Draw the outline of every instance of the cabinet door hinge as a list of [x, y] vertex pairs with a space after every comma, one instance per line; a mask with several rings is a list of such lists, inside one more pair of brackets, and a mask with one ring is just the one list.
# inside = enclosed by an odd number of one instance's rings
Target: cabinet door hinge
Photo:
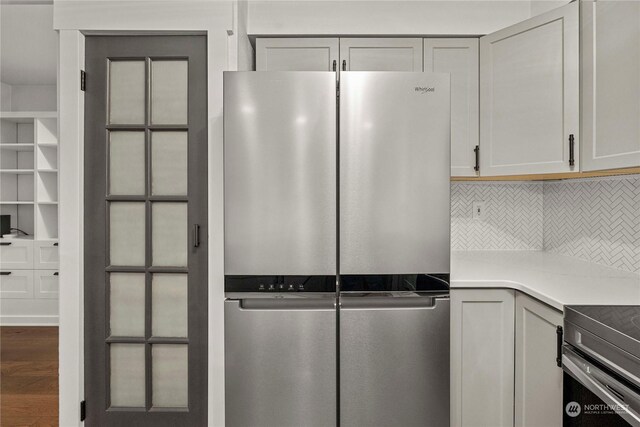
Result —
[[84, 421], [86, 418], [86, 401], [84, 400], [80, 402], [80, 421]]
[[474, 149], [475, 157], [475, 162], [474, 171], [479, 172], [480, 170], [480, 159], [479, 155], [480, 149], [479, 145], [476, 145]]
[[562, 367], [562, 357], [563, 335], [563, 327], [561, 326], [557, 326], [556, 330], [557, 338], [557, 352], [556, 363], [558, 367]]
[[86, 73], [84, 70], [80, 70], [80, 87], [81, 91], [86, 91]]

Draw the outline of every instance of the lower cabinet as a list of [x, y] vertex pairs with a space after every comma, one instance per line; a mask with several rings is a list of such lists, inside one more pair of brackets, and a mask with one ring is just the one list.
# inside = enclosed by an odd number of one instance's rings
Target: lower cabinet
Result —
[[515, 291], [502, 289], [452, 289], [450, 294], [451, 306], [451, 426], [513, 426], [514, 396], [514, 313]]
[[36, 298], [54, 299], [58, 298], [59, 280], [58, 271], [54, 270], [34, 270], [34, 294]]
[[9, 325], [15, 326], [36, 325], [55, 325], [58, 321], [58, 308], [59, 280], [58, 270], [59, 264], [58, 244], [57, 240], [34, 240], [27, 238], [11, 238], [0, 241], [0, 326]]
[[516, 292], [515, 304], [515, 426], [562, 426], [562, 368], [558, 367], [556, 362], [557, 352], [557, 326], [563, 325], [563, 317], [562, 313], [524, 294]]
[[451, 289], [451, 426], [562, 426], [562, 369], [556, 366], [557, 346], [556, 327], [562, 324], [562, 313], [520, 292], [506, 289]]
[[0, 299], [20, 299], [33, 298], [34, 294], [34, 279], [33, 270], [8, 270], [2, 269], [0, 272]]

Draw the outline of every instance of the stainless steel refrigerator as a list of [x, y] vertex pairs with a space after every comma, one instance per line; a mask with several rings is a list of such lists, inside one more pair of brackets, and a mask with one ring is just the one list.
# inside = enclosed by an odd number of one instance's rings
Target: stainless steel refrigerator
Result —
[[378, 72], [342, 72], [338, 87], [335, 72], [226, 72], [224, 81], [225, 183], [225, 321], [226, 422], [230, 426], [402, 426], [449, 425], [449, 306], [448, 302], [450, 205], [449, 186], [450, 154], [449, 75], [438, 74]]

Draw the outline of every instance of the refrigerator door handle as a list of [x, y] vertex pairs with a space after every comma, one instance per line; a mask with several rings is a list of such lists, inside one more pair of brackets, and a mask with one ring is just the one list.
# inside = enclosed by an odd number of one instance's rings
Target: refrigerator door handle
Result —
[[365, 310], [396, 310], [419, 309], [432, 309], [437, 310], [443, 308], [448, 308], [448, 297], [426, 296], [417, 296], [413, 297], [401, 296], [362, 296], [358, 297], [354, 295], [346, 296], [341, 294], [340, 309]]
[[267, 311], [277, 311], [318, 310], [333, 310], [336, 306], [336, 302], [335, 298], [319, 297], [314, 298], [250, 298], [238, 300], [238, 309], [242, 311], [250, 311], [254, 310]]

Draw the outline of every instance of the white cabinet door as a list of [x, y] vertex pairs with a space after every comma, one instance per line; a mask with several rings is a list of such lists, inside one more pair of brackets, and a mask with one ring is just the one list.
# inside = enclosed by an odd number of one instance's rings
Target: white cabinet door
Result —
[[2, 269], [0, 272], [0, 299], [24, 299], [33, 298], [34, 294], [34, 289], [33, 270], [8, 270]]
[[335, 64], [338, 69], [339, 42], [337, 38], [257, 38], [256, 43], [256, 71], [332, 71]]
[[557, 349], [557, 326], [561, 326], [563, 322], [563, 317], [562, 313], [519, 292], [516, 294], [515, 337], [515, 426], [561, 426], [563, 417], [562, 392], [563, 369], [556, 365]]
[[451, 426], [513, 426], [514, 380], [514, 309], [515, 291], [500, 289], [451, 289]]
[[589, 171], [640, 166], [640, 2], [632, 1], [583, 1], [581, 5], [582, 21], [582, 58], [582, 155], [581, 162], [582, 170]]
[[57, 269], [59, 265], [58, 241], [34, 241], [34, 269]]
[[53, 299], [58, 298], [59, 288], [59, 280], [58, 271], [54, 270], [34, 270], [34, 294], [36, 298], [45, 299]]
[[579, 170], [579, 90], [578, 1], [569, 4], [486, 36], [480, 39], [480, 100], [481, 128], [480, 139], [481, 175], [485, 176], [571, 172]]
[[5, 269], [32, 269], [34, 264], [33, 259], [33, 240], [21, 239], [10, 239], [6, 238], [0, 241], [0, 268]]
[[340, 69], [344, 71], [408, 71], [419, 72], [423, 71], [423, 58], [422, 39], [418, 38], [340, 38]]
[[425, 38], [423, 42], [424, 46], [424, 72], [450, 73], [451, 77], [451, 176], [476, 176], [476, 158], [474, 150], [479, 143], [479, 58], [478, 54], [479, 44], [479, 38]]

